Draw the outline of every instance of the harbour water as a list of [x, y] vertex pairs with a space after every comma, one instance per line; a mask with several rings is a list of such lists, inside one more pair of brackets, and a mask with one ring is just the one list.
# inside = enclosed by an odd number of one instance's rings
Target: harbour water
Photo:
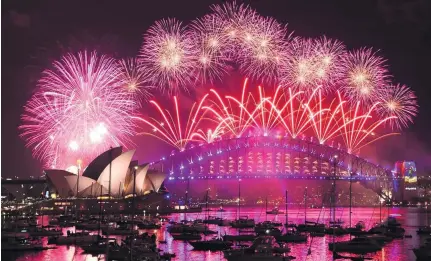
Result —
[[[416, 234], [417, 226], [426, 225], [428, 216], [423, 209], [415, 208], [382, 208], [381, 213], [379, 207], [373, 208], [353, 208], [352, 215], [352, 226], [362, 220], [368, 229], [382, 218], [387, 218], [388, 214], [395, 216], [405, 229], [407, 235], [412, 235], [412, 238], [396, 239], [386, 245], [380, 252], [366, 256], [378, 261], [393, 261], [416, 260], [412, 249], [419, 246], [426, 239]], [[57, 248], [38, 252], [8, 252], [2, 251], [2, 260], [31, 261], [84, 261], [103, 260], [103, 256], [98, 257], [82, 253], [82, 249], [71, 246], [58, 246]], [[225, 260], [221, 251], [212, 252], [208, 251], [194, 251], [192, 246], [186, 242], [174, 240], [166, 229], [165, 225], [160, 229], [146, 231], [157, 235], [157, 241], [166, 241], [165, 245], [158, 243], [158, 248], [164, 251], [177, 254], [172, 260], [209, 261], [218, 261]], [[308, 242], [304, 243], [288, 244], [291, 249], [290, 254], [298, 260], [332, 260], [332, 252], [328, 250], [328, 242], [337, 241], [349, 240], [349, 235], [332, 238], [331, 234], [323, 237], [309, 237]], [[241, 216], [247, 216], [258, 222], [267, 220], [285, 223], [285, 215], [267, 215], [264, 208], [260, 207], [241, 207]], [[329, 209], [322, 211], [318, 209], [307, 209], [307, 220], [328, 223], [329, 219]], [[202, 213], [172, 214], [169, 218], [174, 221], [200, 219], [204, 219], [207, 212]], [[209, 212], [209, 215], [221, 217], [232, 220], [238, 217], [237, 208], [233, 207], [225, 207], [226, 212]], [[289, 209], [288, 222], [304, 223], [304, 209], [295, 209]], [[349, 226], [349, 208], [337, 208], [336, 218], [344, 221], [344, 225]], [[231, 234], [238, 234], [238, 230], [228, 227], [221, 227], [211, 224], [209, 229], [218, 231], [220, 235]], [[63, 228], [64, 235], [70, 230], [75, 228]], [[47, 245], [48, 241], [46, 237], [42, 239], [44, 245]], [[49, 217], [43, 216], [43, 220], [46, 225]], [[122, 237], [118, 236], [116, 241], [121, 242]], [[306, 254], [311, 247], [311, 255]], [[38, 223], [43, 222], [40, 216]], [[215, 236], [211, 234], [208, 239]], [[143, 232], [147, 230], [139, 230]]]

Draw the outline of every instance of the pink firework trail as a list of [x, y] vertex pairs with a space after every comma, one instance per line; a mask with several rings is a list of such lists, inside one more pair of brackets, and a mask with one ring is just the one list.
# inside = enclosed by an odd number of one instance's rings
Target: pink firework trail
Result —
[[140, 117], [136, 119], [144, 123], [146, 126], [151, 128], [151, 131], [145, 131], [139, 134], [144, 135], [149, 135], [157, 138], [175, 147], [181, 151], [185, 149], [187, 144], [194, 139], [196, 135], [195, 133], [204, 115], [204, 111], [201, 110], [203, 104], [207, 96], [206, 94], [199, 103], [194, 103], [189, 113], [185, 128], [183, 128], [181, 114], [179, 108], [178, 100], [176, 96], [174, 96], [174, 114], [170, 113], [168, 110], [164, 109], [155, 101], [150, 101], [156, 108], [162, 119], [158, 119], [150, 117], [147, 119]]
[[76, 165], [76, 161], [79, 159], [88, 164], [95, 156], [112, 146], [127, 145], [132, 144], [131, 138], [135, 133], [134, 129], [135, 124], [131, 116], [135, 113], [136, 105], [129, 93], [125, 91], [117, 64], [114, 59], [92, 53], [83, 52], [76, 55], [70, 54], [65, 55], [61, 60], [54, 63], [52, 70], [45, 70], [39, 82], [37, 91], [26, 104], [22, 116], [23, 124], [19, 127], [27, 146], [33, 149], [33, 153], [37, 158], [41, 159], [46, 167], [57, 168], [65, 168], [71, 165]]
[[[199, 141], [211, 143], [224, 137], [243, 137], [247, 131], [260, 135], [267, 136], [282, 132], [293, 138], [308, 136], [316, 137], [320, 144], [324, 144], [329, 141], [343, 143], [349, 153], [355, 153], [368, 144], [386, 136], [397, 134], [393, 133], [379, 134], [383, 129], [385, 123], [392, 120], [396, 120], [396, 116], [380, 118], [376, 110], [380, 103], [376, 103], [369, 108], [363, 108], [359, 101], [353, 109], [348, 109], [348, 102], [343, 100], [339, 91], [335, 98], [327, 104], [323, 98], [321, 87], [317, 88], [309, 95], [304, 95], [301, 91], [295, 92], [290, 88], [286, 90], [279, 86], [271, 96], [265, 93], [265, 89], [258, 85], [258, 96], [253, 96], [247, 89], [248, 80], [245, 79], [240, 99], [230, 95], [222, 96], [214, 90], [210, 90], [210, 99], [207, 93], [197, 107], [192, 108], [188, 121], [185, 136], [181, 134], [182, 129], [178, 109], [175, 120], [170, 115], [165, 115], [162, 108], [157, 105], [163, 120], [152, 119], [151, 122], [143, 120], [155, 130], [153, 134], [181, 150], [185, 148], [186, 144], [191, 141]], [[202, 119], [211, 124], [205, 132], [201, 126]], [[206, 111], [209, 117], [202, 117]], [[203, 111], [200, 115], [199, 110]]]
[[[215, 97], [215, 99], [209, 99], [209, 105], [201, 107], [208, 111], [217, 118], [211, 120], [216, 124], [222, 122], [227, 132], [236, 137], [241, 137], [249, 127], [255, 124], [255, 117], [257, 114], [259, 108], [262, 104], [262, 102], [258, 108], [255, 107], [255, 101], [253, 97], [246, 92], [248, 79], [245, 79], [240, 100], [228, 95], [223, 97], [216, 91], [212, 89], [210, 91]], [[249, 111], [250, 106], [253, 111]]]

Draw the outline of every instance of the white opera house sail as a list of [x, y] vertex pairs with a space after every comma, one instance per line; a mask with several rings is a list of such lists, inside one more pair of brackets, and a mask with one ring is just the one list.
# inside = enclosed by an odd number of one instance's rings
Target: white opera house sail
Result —
[[132, 161], [135, 150], [130, 150], [122, 153], [122, 147], [116, 147], [104, 152], [93, 160], [87, 167], [79, 177], [74, 173], [64, 170], [50, 169], [45, 171], [46, 177], [50, 188], [51, 194], [61, 198], [74, 197], [94, 197], [111, 194], [114, 197], [119, 197], [132, 195], [134, 191], [136, 195], [144, 195], [153, 191], [158, 193], [167, 175], [151, 168], [150, 164], [137, 165], [137, 163]]

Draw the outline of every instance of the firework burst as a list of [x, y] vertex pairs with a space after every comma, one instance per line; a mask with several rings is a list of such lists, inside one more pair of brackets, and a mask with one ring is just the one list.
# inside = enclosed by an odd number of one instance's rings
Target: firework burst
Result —
[[148, 99], [151, 95], [150, 91], [151, 91], [152, 87], [147, 83], [148, 77], [149, 77], [139, 60], [135, 58], [128, 59], [123, 59], [119, 61], [120, 72], [121, 71], [119, 76], [124, 83], [124, 87], [127, 91], [133, 95], [135, 99], [139, 101]]
[[389, 121], [392, 128], [398, 128], [407, 127], [409, 123], [413, 123], [413, 117], [415, 117], [418, 111], [418, 107], [415, 94], [407, 86], [398, 84], [398, 85], [387, 87], [384, 94], [380, 99], [380, 103], [378, 109], [380, 114], [384, 117], [396, 116], [396, 120]]
[[341, 65], [341, 60], [345, 53], [343, 43], [323, 37], [318, 39], [303, 39], [298, 37], [293, 39], [289, 47], [289, 52], [283, 57], [283, 61], [280, 70], [280, 80], [284, 85], [291, 86], [298, 90], [302, 91], [306, 94], [310, 94], [319, 86], [323, 92], [327, 93], [336, 86], [343, 73]]
[[131, 144], [130, 138], [135, 134], [134, 130], [135, 124], [131, 117], [135, 112], [136, 104], [131, 98], [130, 94], [123, 89], [123, 83], [120, 76], [120, 72], [114, 59], [92, 53], [83, 52], [76, 55], [70, 54], [65, 55], [61, 60], [54, 63], [52, 70], [45, 70], [39, 82], [38, 90], [26, 104], [22, 116], [23, 124], [19, 127], [22, 132], [21, 136], [25, 139], [27, 146], [33, 148], [33, 154], [44, 162], [45, 166], [65, 168], [68, 164], [75, 165], [76, 160], [80, 159], [87, 163], [100, 153], [112, 146], [126, 145]]
[[284, 56], [282, 65], [280, 69], [281, 79], [282, 84], [286, 86], [290, 86], [297, 90], [302, 91], [308, 94], [312, 92], [316, 88], [315, 75], [315, 58], [312, 39], [304, 39], [296, 37], [292, 41], [289, 47], [289, 51], [288, 55]]
[[376, 56], [375, 52], [371, 49], [364, 48], [356, 51], [350, 52], [344, 57], [344, 61], [341, 63], [343, 67], [344, 73], [342, 84], [340, 87], [345, 96], [354, 104], [356, 101], [360, 101], [365, 105], [369, 106], [380, 99], [384, 92], [384, 87], [386, 86], [389, 75], [385, 65], [385, 61], [383, 58]]
[[195, 71], [196, 51], [194, 47], [192, 39], [186, 29], [181, 23], [174, 19], [159, 20], [149, 29], [144, 38], [144, 42], [139, 57], [149, 75], [149, 81], [151, 85], [156, 86], [162, 89], [176, 92], [181, 88], [187, 88], [192, 81], [193, 74]]
[[278, 67], [280, 66], [282, 58], [286, 55], [287, 43], [286, 36], [287, 34], [286, 27], [282, 25], [272, 18], [265, 18], [257, 16], [252, 16], [243, 26], [242, 48], [238, 52], [238, 63], [242, 72], [256, 79], [263, 80], [270, 83], [276, 82], [279, 76], [278, 73]]
[[314, 68], [314, 73], [313, 77], [318, 85], [323, 86], [320, 91], [326, 91], [336, 87], [337, 83], [341, 78], [343, 74], [342, 59], [346, 53], [344, 45], [339, 41], [330, 39], [325, 37], [321, 37], [314, 41], [314, 63], [313, 70]]
[[217, 79], [221, 79], [223, 75], [229, 70], [228, 62], [229, 60], [227, 51], [225, 47], [227, 46], [227, 37], [222, 30], [224, 27], [224, 22], [216, 19], [218, 18], [214, 15], [208, 15], [200, 19], [193, 21], [190, 34], [193, 40], [195, 50], [197, 50], [196, 65], [195, 80], [203, 83], [207, 81], [212, 82]]
[[211, 8], [217, 20], [220, 21], [220, 24], [223, 24], [222, 29], [225, 35], [232, 41], [239, 41], [245, 37], [247, 37], [247, 31], [245, 25], [249, 24], [249, 21], [254, 20], [255, 17], [258, 17], [258, 14], [252, 9], [248, 6], [243, 4], [238, 5], [236, 2], [228, 2], [222, 5], [213, 5]]

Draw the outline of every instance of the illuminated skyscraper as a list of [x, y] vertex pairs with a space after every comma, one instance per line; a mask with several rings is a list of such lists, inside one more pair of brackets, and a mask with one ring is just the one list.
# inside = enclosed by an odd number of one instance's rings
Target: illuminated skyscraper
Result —
[[417, 178], [416, 167], [415, 162], [411, 161], [399, 161], [395, 163], [395, 168], [393, 174], [396, 179], [394, 179], [394, 195], [396, 200], [404, 201], [408, 201], [417, 196]]

